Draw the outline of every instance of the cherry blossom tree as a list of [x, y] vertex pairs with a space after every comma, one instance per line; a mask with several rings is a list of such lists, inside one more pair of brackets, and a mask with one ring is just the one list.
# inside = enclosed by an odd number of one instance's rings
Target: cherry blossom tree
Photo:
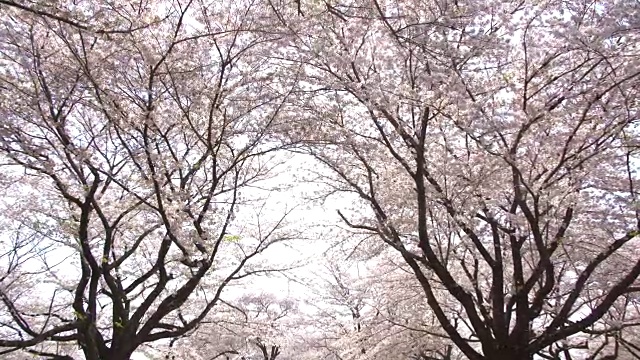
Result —
[[[163, 358], [167, 349], [188, 357], [287, 359], [300, 352], [301, 359], [466, 359], [474, 360], [638, 358], [640, 272], [638, 182], [639, 5], [634, 1], [530, 0], [505, 1], [453, 0], [252, 0], [46, 1], [0, 0], [0, 188], [5, 195], [0, 204], [0, 355], [19, 358], [33, 355], [53, 359], [130, 359], [136, 351]], [[249, 278], [289, 269], [267, 255], [283, 243], [301, 237], [305, 223], [287, 224], [292, 208], [283, 206], [287, 184], [298, 180], [298, 174], [286, 174], [290, 156], [307, 163], [315, 198], [336, 202], [338, 220], [351, 231], [350, 250], [332, 255], [314, 312], [287, 299], [226, 294], [254, 286]], [[189, 352], [200, 345], [206, 353]]]
[[469, 359], [608, 358], [617, 357], [628, 328], [638, 326], [637, 300], [640, 270], [638, 251], [639, 220], [637, 199], [639, 59], [637, 18], [638, 6], [629, 2], [535, 1], [354, 1], [302, 2], [306, 22], [278, 10], [291, 34], [287, 60], [305, 67], [305, 82], [296, 101], [307, 116], [292, 125], [298, 138], [306, 138], [309, 153], [333, 173], [323, 177], [329, 192], [357, 194], [361, 211], [339, 213], [349, 227], [374, 234], [396, 251], [411, 271], [438, 323], [457, 348]]
[[270, 360], [299, 358], [294, 355], [300, 352], [295, 340], [291, 336], [300, 323], [299, 313], [296, 302], [287, 298], [278, 298], [275, 294], [263, 293], [251, 295], [246, 294], [231, 302], [224, 301], [225, 310], [218, 311], [214, 317], [201, 323], [197, 331], [193, 335], [177, 341], [172, 345], [171, 354], [166, 358], [179, 359], [185, 358], [196, 359], [243, 359]]
[[[375, 251], [372, 255], [370, 247], [362, 246], [367, 237], [352, 231], [344, 231], [349, 240], [337, 242], [327, 253], [324, 272], [316, 271], [314, 278], [309, 280], [313, 294], [308, 301], [314, 310], [311, 315], [322, 336], [315, 339], [316, 347], [323, 349], [326, 358], [351, 359], [460, 359], [462, 354], [455, 351], [446, 334], [442, 330], [425, 302], [419, 286], [413, 281], [409, 268], [404, 264], [396, 262], [390, 250]], [[363, 248], [358, 249], [357, 243]]]
[[276, 69], [267, 56], [273, 36], [259, 21], [263, 8], [254, 2], [180, 1], [114, 2], [54, 2], [51, 6], [25, 2], [2, 1], [0, 32], [0, 152], [3, 190], [0, 253], [0, 354], [27, 353], [53, 359], [128, 359], [147, 344], [188, 335], [221, 304], [222, 293], [231, 284], [282, 268], [266, 262], [263, 253], [273, 244], [291, 240], [296, 234], [287, 229], [287, 213], [275, 215], [266, 196], [283, 159], [276, 152], [286, 146], [274, 135], [281, 123], [283, 105], [295, 80], [272, 82]]
[[70, 4], [63, 1], [49, 1], [36, 3], [22, 0], [0, 0], [0, 5], [4, 9], [8, 8], [35, 15], [43, 19], [61, 23], [76, 29], [101, 34], [121, 34], [130, 33], [150, 26], [159, 22], [160, 18], [150, 20], [143, 17], [131, 17], [131, 11], [139, 11], [143, 8], [130, 3], [118, 4], [106, 2], [87, 4], [74, 3]]

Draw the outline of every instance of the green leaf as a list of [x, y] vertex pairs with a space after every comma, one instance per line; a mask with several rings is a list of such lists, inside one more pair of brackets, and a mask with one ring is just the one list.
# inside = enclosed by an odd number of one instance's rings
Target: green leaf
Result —
[[223, 238], [224, 241], [231, 242], [237, 242], [241, 240], [241, 237], [237, 235], [225, 235]]
[[78, 320], [82, 321], [86, 319], [86, 317], [81, 313], [77, 311], [74, 311], [74, 314]]

